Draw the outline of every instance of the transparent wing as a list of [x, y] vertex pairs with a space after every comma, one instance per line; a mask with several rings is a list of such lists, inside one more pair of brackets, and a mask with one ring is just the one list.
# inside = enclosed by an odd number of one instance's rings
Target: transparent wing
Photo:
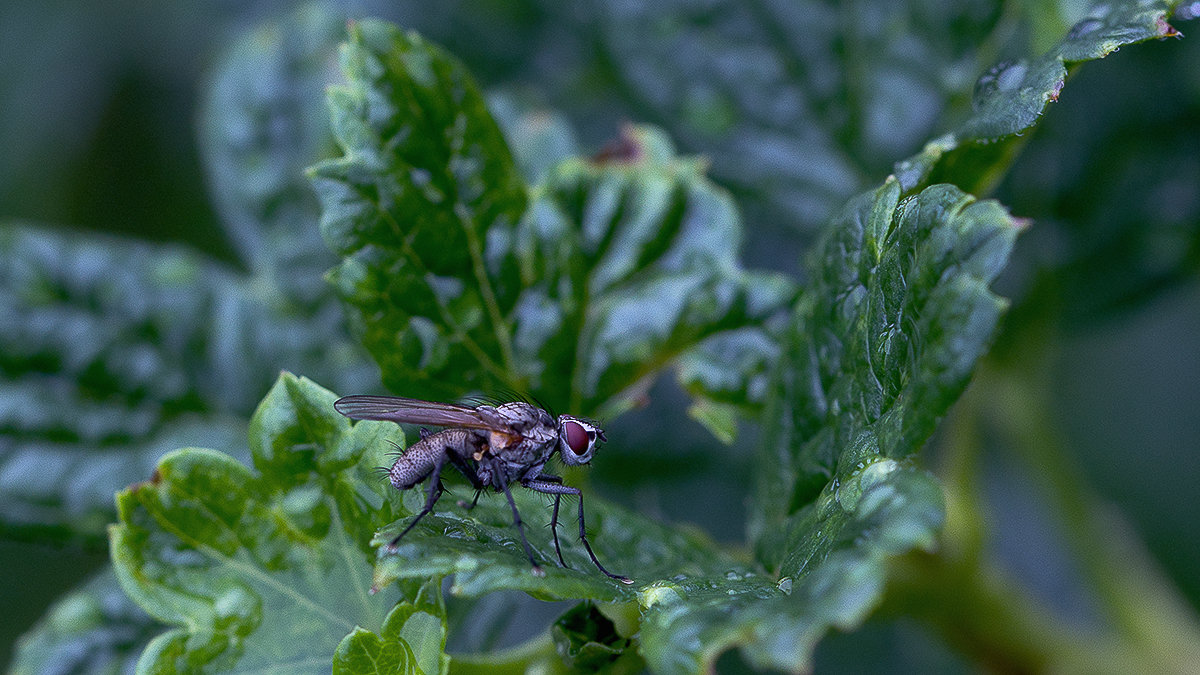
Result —
[[354, 395], [341, 398], [335, 402], [334, 407], [340, 414], [353, 419], [389, 421], [408, 424], [425, 424], [446, 427], [462, 427], [469, 428], [507, 430], [485, 422], [474, 409], [459, 405], [427, 401], [402, 397], [362, 395]]

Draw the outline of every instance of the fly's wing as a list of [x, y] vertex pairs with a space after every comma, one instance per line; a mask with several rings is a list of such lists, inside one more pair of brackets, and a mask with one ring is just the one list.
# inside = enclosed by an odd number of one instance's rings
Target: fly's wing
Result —
[[334, 407], [340, 414], [353, 419], [389, 421], [408, 424], [425, 424], [444, 427], [470, 428], [508, 431], [508, 429], [485, 422], [474, 409], [453, 404], [432, 402], [402, 397], [362, 395], [354, 395], [341, 398], [335, 402]]

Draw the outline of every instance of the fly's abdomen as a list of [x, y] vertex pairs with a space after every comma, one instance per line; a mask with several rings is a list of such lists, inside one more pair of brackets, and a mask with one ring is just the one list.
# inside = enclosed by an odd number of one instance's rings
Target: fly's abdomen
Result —
[[439, 461], [447, 462], [446, 452], [452, 452], [461, 457], [468, 456], [475, 437], [471, 432], [461, 429], [450, 429], [426, 436], [405, 450], [389, 470], [389, 478], [392, 485], [399, 490], [409, 489], [427, 478]]

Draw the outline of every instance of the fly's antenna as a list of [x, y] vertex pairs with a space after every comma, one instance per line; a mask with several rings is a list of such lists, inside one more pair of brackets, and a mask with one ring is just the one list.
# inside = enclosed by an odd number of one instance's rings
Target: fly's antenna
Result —
[[390, 477], [391, 468], [384, 466], [377, 466], [372, 468], [377, 477], [381, 478]]
[[404, 454], [404, 449], [398, 444], [390, 440], [386, 441], [395, 449], [391, 452], [387, 453], [387, 457], [393, 459], [397, 459]]

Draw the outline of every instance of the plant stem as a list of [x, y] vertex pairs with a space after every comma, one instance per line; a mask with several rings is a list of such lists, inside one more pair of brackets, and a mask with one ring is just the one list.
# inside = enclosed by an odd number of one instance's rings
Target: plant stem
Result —
[[545, 674], [566, 673], [567, 669], [558, 655], [548, 631], [521, 644], [505, 650], [472, 655], [455, 655], [451, 656], [450, 673], [463, 675], [490, 674], [500, 675], [536, 672]]
[[1042, 484], [1043, 491], [1053, 511], [1060, 514], [1064, 527], [1060, 529], [1085, 575], [1091, 581], [1096, 597], [1114, 629], [1141, 649], [1150, 661], [1169, 671], [1186, 672], [1200, 665], [1200, 623], [1120, 512], [1099, 498], [1084, 481], [1083, 473], [1070, 456], [1064, 438], [1050, 417], [1049, 388], [1041, 379], [992, 376], [988, 382], [993, 420], [1009, 437], [1008, 446], [1016, 450]]
[[939, 554], [914, 553], [900, 559], [893, 565], [889, 579], [887, 613], [912, 616], [931, 626], [954, 647], [971, 658], [986, 671], [1008, 673], [1038, 673], [1042, 672], [1085, 673], [1092, 675], [1143, 672], [1147, 664], [1139, 654], [1120, 642], [1089, 635], [1069, 628], [1017, 584], [993, 568], [971, 564]]
[[[984, 367], [946, 425], [948, 453], [941, 472], [946, 482], [947, 518], [941, 550], [935, 554], [910, 554], [894, 564], [885, 610], [917, 616], [988, 669], [1003, 672], [1073, 672], [1077, 673], [1192, 672], [1200, 660], [1200, 629], [1193, 614], [1119, 516], [1092, 492], [1067, 454], [1066, 445], [1049, 417], [1047, 388], [1031, 386], [1038, 378], [1017, 379]], [[1064, 544], [1073, 551], [1109, 624], [1107, 630], [1086, 631], [1060, 618], [983, 557], [986, 519], [978, 488], [981, 427], [1000, 429], [1006, 443], [1023, 459], [1040, 482], [1052, 512], [1062, 514]]]

